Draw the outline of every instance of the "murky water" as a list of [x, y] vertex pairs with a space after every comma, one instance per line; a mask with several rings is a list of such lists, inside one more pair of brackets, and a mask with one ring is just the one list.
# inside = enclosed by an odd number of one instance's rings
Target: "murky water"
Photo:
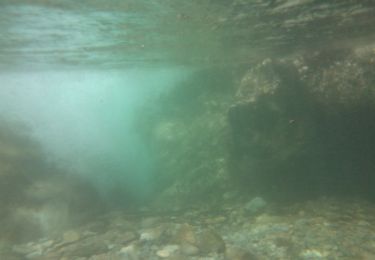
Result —
[[0, 259], [225, 259], [375, 259], [374, 207], [375, 105], [374, 75], [375, 55], [375, 6], [373, 1], [331, 0], [146, 0], [77, 1], [65, 0], [0, 0]]

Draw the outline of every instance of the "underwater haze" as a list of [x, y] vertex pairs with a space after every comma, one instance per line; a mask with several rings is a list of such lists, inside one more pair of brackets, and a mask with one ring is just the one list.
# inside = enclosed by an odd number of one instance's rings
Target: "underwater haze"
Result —
[[257, 259], [307, 260], [312, 259], [375, 259], [375, 159], [375, 5], [370, 1], [332, 0], [122, 0], [82, 0], [0, 0], [0, 259], [80, 260], [197, 259], [234, 260]]
[[[123, 71], [96, 71], [92, 70], [31, 72], [14, 72], [1, 75], [1, 117], [8, 122], [16, 121], [29, 129], [29, 136], [40, 143], [47, 159], [75, 174], [80, 175], [94, 184], [100, 191], [105, 193], [120, 182], [124, 189], [131, 189], [134, 197], [146, 195], [151, 186], [149, 176], [152, 172], [152, 158], [133, 126], [134, 122], [137, 118], [137, 109], [145, 103], [150, 102], [151, 98], [161, 94], [174, 84], [183, 78], [186, 72], [178, 69], [161, 69], [155, 70], [139, 69]], [[17, 125], [13, 131], [18, 132]]]

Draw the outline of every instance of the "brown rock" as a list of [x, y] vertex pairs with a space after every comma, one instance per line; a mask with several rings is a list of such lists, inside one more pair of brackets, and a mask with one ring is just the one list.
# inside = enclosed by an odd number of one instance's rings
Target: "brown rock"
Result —
[[88, 242], [82, 243], [72, 244], [61, 249], [61, 254], [70, 259], [73, 257], [92, 257], [90, 256], [106, 253], [108, 250], [107, 246], [100, 241], [90, 241]]
[[121, 256], [117, 255], [113, 253], [107, 253], [105, 254], [95, 255], [91, 257], [90, 256], [90, 260], [122, 260]]
[[155, 241], [159, 239], [162, 235], [164, 231], [164, 229], [160, 227], [155, 227], [157, 228], [148, 229], [143, 231], [140, 235], [140, 241], [144, 242]]
[[150, 217], [142, 219], [141, 223], [141, 227], [144, 228], [151, 228], [156, 226], [160, 221], [160, 219], [156, 217]]
[[258, 257], [250, 252], [244, 249], [236, 247], [228, 247], [226, 251], [226, 259], [229, 260], [258, 260]]
[[119, 253], [120, 256], [124, 258], [123, 259], [135, 260], [139, 260], [140, 259], [138, 255], [139, 255], [139, 249], [137, 245], [133, 244], [132, 244], [122, 248], [121, 249]]
[[199, 254], [199, 248], [193, 245], [186, 243], [181, 245], [180, 250], [183, 255], [190, 256], [194, 256]]
[[188, 243], [189, 244], [195, 245], [197, 241], [196, 235], [196, 231], [194, 227], [188, 224], [183, 224], [177, 231], [176, 235], [176, 239], [178, 243], [184, 244]]
[[132, 232], [128, 231], [130, 232], [126, 232], [122, 235], [121, 239], [122, 237], [122, 242], [125, 243], [131, 242], [132, 241], [136, 239], [137, 239], [137, 235], [133, 232]]
[[64, 232], [63, 237], [63, 239], [65, 243], [69, 243], [74, 242], [80, 239], [80, 234], [78, 232], [71, 230]]
[[179, 246], [175, 245], [168, 245], [163, 248], [157, 251], [156, 254], [158, 257], [163, 258], [168, 258], [173, 255], [179, 250]]
[[208, 254], [209, 253], [221, 253], [225, 252], [225, 243], [220, 235], [215, 232], [211, 230], [205, 230], [198, 234], [198, 241], [197, 245], [202, 253]]

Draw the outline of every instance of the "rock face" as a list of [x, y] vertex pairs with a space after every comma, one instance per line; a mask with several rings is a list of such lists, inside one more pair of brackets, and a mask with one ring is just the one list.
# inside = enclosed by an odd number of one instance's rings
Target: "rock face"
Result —
[[[294, 58], [275, 60], [266, 60], [246, 72], [239, 85], [236, 95], [236, 101], [229, 111], [229, 117], [233, 135], [233, 164], [242, 183], [245, 178], [258, 193], [267, 193], [271, 196], [270, 188], [274, 189], [275, 194], [283, 194], [290, 197], [311, 196], [336, 192], [357, 192], [367, 186], [365, 179], [373, 182], [375, 177], [371, 174], [374, 164], [370, 158], [375, 154], [374, 148], [369, 144], [375, 141], [374, 128], [375, 130], [374, 74], [370, 71], [374, 61], [373, 49], [365, 60], [354, 50], [341, 50]], [[371, 190], [367, 189], [367, 195], [373, 196]]]
[[239, 85], [236, 94], [236, 100], [229, 110], [228, 117], [232, 131], [232, 157], [233, 173], [239, 177], [240, 181], [258, 193], [269, 192], [269, 187], [289, 179], [287, 175], [298, 171], [297, 167], [304, 167], [295, 165], [296, 169], [290, 169], [292, 162], [301, 162], [298, 157], [302, 156], [306, 148], [310, 149], [314, 138], [316, 125], [314, 114], [314, 104], [309, 95], [305, 86], [299, 78], [298, 72], [291, 61], [273, 61], [268, 59], [250, 69], [246, 72]]
[[375, 197], [370, 187], [375, 181], [373, 160], [375, 149], [371, 144], [375, 143], [375, 74], [373, 70], [375, 59], [374, 46], [362, 46], [349, 49], [324, 50], [276, 59], [267, 59], [257, 64], [250, 65], [250, 69], [239, 68], [216, 71], [204, 71], [160, 98], [156, 103], [162, 107], [147, 108], [140, 125], [142, 135], [154, 150], [158, 168], [157, 175], [161, 195], [159, 201], [169, 201], [168, 205], [177, 204], [196, 203], [217, 198], [232, 188], [256, 196], [275, 199], [291, 199], [350, 192]]
[[160, 188], [157, 192], [160, 206], [167, 207], [181, 206], [181, 202], [188, 204], [202, 203], [202, 198], [211, 199], [221, 196], [228, 183], [229, 173], [227, 164], [229, 156], [228, 146], [229, 142], [229, 127], [227, 119], [227, 111], [232, 101], [232, 89], [228, 88], [231, 84], [231, 78], [225, 70], [222, 74], [212, 70], [208, 70], [199, 73], [186, 82], [160, 97], [157, 101], [153, 102], [140, 113], [139, 131], [143, 139], [153, 151], [156, 171], [153, 182]]

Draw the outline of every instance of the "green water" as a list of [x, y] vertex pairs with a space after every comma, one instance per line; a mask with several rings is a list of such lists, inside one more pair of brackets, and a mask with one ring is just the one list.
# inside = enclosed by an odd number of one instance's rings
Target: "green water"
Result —
[[[371, 1], [267, 0], [191, 0], [57, 1], [2, 1], [0, 5], [0, 208], [0, 220], [5, 226], [1, 240], [27, 241], [118, 209], [135, 212], [145, 208], [152, 212], [190, 209], [195, 206], [220, 205], [223, 198], [229, 197], [243, 201], [259, 196], [280, 205], [328, 196], [374, 200], [374, 158], [375, 76], [372, 70], [375, 58], [374, 31], [374, 9]], [[21, 232], [16, 227], [25, 217], [29, 220]], [[42, 226], [38, 228], [33, 218]]]

